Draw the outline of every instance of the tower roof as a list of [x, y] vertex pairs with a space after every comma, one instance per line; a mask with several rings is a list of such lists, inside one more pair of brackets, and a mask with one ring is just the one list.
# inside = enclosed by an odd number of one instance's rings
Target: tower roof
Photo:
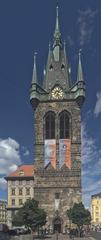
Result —
[[50, 91], [54, 86], [54, 85], [59, 84], [64, 90], [68, 90], [70, 87], [70, 86], [69, 67], [66, 55], [66, 51], [62, 44], [61, 37], [60, 29], [59, 24], [59, 8], [57, 4], [56, 11], [56, 22], [54, 34], [54, 39], [52, 47], [49, 48], [48, 58], [46, 68], [46, 72], [44, 80], [43, 86], [46, 91]]
[[79, 58], [78, 69], [77, 78], [77, 82], [82, 81], [84, 81], [83, 73], [81, 59], [81, 48], [79, 51]]
[[36, 84], [38, 80], [37, 79], [37, 75], [36, 62], [36, 55], [37, 53], [35, 51], [34, 56], [34, 64], [33, 71], [32, 80], [32, 84], [36, 83], [34, 84]]

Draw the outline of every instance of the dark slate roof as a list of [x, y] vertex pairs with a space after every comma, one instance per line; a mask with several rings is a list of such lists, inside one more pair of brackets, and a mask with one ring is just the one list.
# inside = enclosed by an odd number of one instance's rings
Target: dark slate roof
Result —
[[92, 198], [101, 197], [101, 192], [96, 194], [95, 194], [91, 196]]

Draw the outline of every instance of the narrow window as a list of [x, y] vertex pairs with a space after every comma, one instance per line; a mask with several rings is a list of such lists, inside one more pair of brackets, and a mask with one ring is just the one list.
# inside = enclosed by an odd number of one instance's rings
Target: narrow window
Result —
[[63, 63], [61, 66], [62, 71], [63, 69], [64, 71], [65, 66]]
[[59, 193], [55, 193], [55, 199], [59, 199], [60, 195]]
[[67, 112], [65, 111], [61, 113], [60, 116], [60, 139], [66, 139], [70, 137], [70, 132], [69, 134], [70, 129], [69, 122], [69, 117]]
[[22, 199], [19, 199], [19, 205], [22, 205], [23, 203]]
[[48, 139], [54, 139], [55, 137], [55, 114], [53, 112], [49, 112], [46, 114], [45, 121], [45, 138]]
[[53, 70], [53, 65], [51, 64], [49, 68], [51, 70]]
[[22, 189], [19, 189], [19, 195], [22, 195]]
[[15, 199], [12, 199], [12, 206], [16, 205], [15, 204]]
[[12, 195], [15, 195], [15, 189], [12, 189]]
[[30, 195], [30, 188], [26, 188], [26, 195]]

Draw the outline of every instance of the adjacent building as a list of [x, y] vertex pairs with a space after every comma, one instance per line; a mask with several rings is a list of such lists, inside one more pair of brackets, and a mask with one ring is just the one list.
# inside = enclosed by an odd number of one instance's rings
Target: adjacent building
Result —
[[9, 227], [13, 226], [12, 225], [12, 218], [13, 216], [16, 212], [29, 198], [33, 198], [34, 196], [34, 173], [35, 169], [33, 165], [21, 165], [23, 166], [19, 166], [16, 171], [12, 173], [4, 179], [8, 180], [7, 181], [8, 187], [8, 197], [7, 214], [7, 222]]
[[6, 209], [7, 205], [7, 201], [5, 200], [0, 200], [0, 223], [6, 224], [7, 222], [7, 210]]
[[97, 193], [99, 194], [92, 195], [91, 198], [91, 210], [92, 224], [96, 226], [99, 225], [101, 226], [101, 193]]
[[36, 62], [36, 54], [34, 57], [34, 64], [31, 88], [30, 91], [30, 102], [31, 102], [34, 114], [34, 128], [35, 132], [34, 137], [34, 144], [35, 154], [34, 158], [37, 171], [34, 176], [35, 180], [34, 185], [34, 198], [39, 201], [40, 206], [47, 212], [47, 225], [53, 232], [55, 231], [64, 232], [65, 228], [69, 223], [66, 212], [75, 202], [79, 203], [82, 197], [81, 194], [81, 112], [81, 108], [85, 98], [85, 85], [82, 68], [81, 59], [81, 51], [78, 55], [78, 69], [75, 83], [72, 82], [69, 62], [67, 56], [65, 43], [62, 42], [61, 33], [59, 23], [59, 18], [58, 5], [56, 11], [56, 24], [52, 43], [49, 47], [48, 57], [46, 67], [44, 70], [44, 77], [42, 86], [39, 85], [38, 80]]

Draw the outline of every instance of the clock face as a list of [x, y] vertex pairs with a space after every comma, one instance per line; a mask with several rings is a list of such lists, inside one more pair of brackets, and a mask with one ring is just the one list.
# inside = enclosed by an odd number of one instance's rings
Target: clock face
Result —
[[61, 88], [57, 86], [58, 87], [55, 87], [52, 91], [52, 98], [57, 99], [62, 99], [63, 97], [63, 92]]

